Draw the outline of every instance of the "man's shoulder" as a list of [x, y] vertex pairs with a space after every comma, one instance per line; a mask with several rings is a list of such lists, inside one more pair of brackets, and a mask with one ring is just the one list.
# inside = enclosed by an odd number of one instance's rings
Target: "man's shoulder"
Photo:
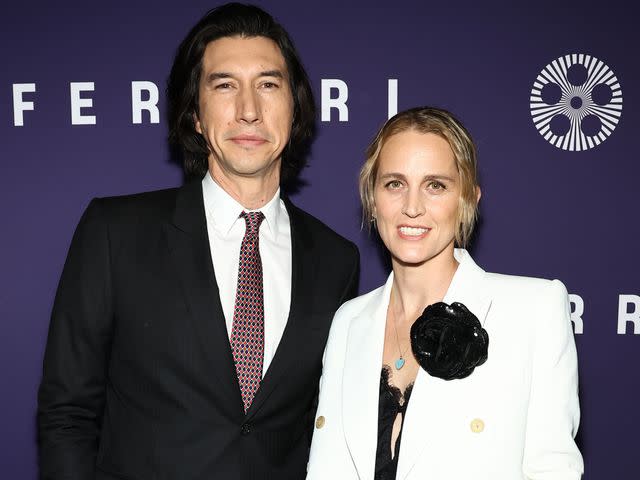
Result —
[[178, 187], [129, 194], [96, 198], [96, 200], [106, 208], [113, 208], [117, 209], [121, 208], [132, 209], [160, 209], [173, 206], [180, 188]]
[[146, 223], [152, 221], [163, 220], [168, 218], [175, 208], [177, 195], [181, 188], [170, 188], [165, 189], [122, 195], [105, 197], [98, 197], [93, 199], [87, 210], [89, 212], [92, 210], [99, 211], [101, 216], [110, 222], [125, 223], [129, 221]]
[[295, 205], [287, 199], [285, 199], [285, 204], [290, 217], [291, 224], [298, 228], [311, 237], [316, 245], [329, 249], [338, 248], [352, 250], [357, 248], [354, 243], [338, 233], [322, 221], [313, 215]]
[[369, 317], [385, 299], [385, 284], [373, 290], [356, 297], [342, 304], [335, 314], [333, 320], [330, 335], [330, 341], [335, 341], [335, 339], [340, 337], [345, 338], [353, 319], [363, 314], [363, 312], [368, 312]]

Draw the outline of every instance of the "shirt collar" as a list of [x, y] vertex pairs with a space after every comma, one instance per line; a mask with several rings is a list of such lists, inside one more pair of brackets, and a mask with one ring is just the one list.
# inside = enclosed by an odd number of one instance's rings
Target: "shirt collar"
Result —
[[244, 211], [261, 211], [265, 217], [265, 222], [271, 235], [276, 239], [278, 234], [278, 223], [280, 215], [280, 188], [278, 188], [273, 197], [264, 206], [259, 209], [253, 210], [246, 209], [230, 195], [218, 184], [214, 181], [209, 172], [207, 172], [204, 177], [202, 183], [205, 211], [207, 216], [215, 229], [219, 231], [224, 236], [228, 235], [235, 224], [240, 218], [240, 214]]

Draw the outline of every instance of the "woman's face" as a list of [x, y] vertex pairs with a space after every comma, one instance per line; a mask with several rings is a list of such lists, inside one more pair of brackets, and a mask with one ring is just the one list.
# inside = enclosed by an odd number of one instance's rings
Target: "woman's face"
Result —
[[380, 237], [391, 254], [394, 265], [420, 265], [436, 257], [447, 256], [453, 257], [453, 253], [458, 204], [461, 192], [460, 181], [453, 152], [445, 139], [433, 133], [422, 133], [410, 130], [388, 137], [380, 152], [378, 173], [374, 189], [374, 212]]

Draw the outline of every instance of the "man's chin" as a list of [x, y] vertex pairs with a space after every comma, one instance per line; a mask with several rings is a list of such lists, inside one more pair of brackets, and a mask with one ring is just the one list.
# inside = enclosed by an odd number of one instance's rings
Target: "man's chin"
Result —
[[229, 162], [216, 162], [217, 164], [212, 167], [210, 162], [210, 171], [216, 180], [216, 173], [229, 178], [252, 178], [257, 179], [262, 178], [266, 179], [275, 177], [279, 181], [280, 167], [280, 159], [276, 160], [249, 158], [245, 158]]

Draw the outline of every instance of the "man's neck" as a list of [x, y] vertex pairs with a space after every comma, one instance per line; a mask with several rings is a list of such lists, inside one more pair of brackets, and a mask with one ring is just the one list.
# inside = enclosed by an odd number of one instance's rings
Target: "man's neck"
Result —
[[255, 210], [260, 208], [267, 204], [273, 197], [279, 188], [279, 172], [275, 172], [270, 175], [257, 177], [241, 177], [228, 175], [220, 169], [210, 167], [209, 172], [212, 179], [226, 192], [246, 209], [251, 210]]

